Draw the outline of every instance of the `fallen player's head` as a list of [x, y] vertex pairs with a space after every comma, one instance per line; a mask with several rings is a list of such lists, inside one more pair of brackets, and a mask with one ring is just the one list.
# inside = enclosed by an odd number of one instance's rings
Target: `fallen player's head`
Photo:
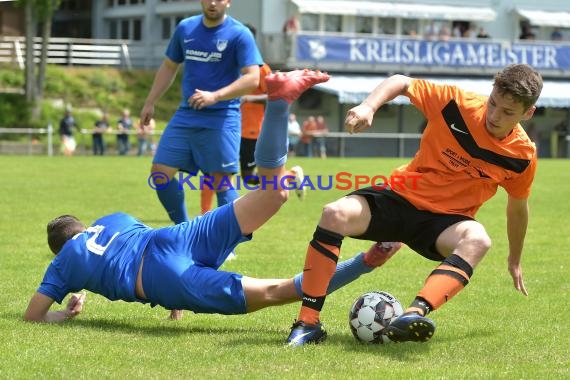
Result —
[[55, 254], [59, 253], [64, 244], [75, 235], [84, 231], [85, 229], [84, 225], [75, 217], [71, 215], [62, 215], [49, 222], [47, 226], [48, 244], [51, 251]]

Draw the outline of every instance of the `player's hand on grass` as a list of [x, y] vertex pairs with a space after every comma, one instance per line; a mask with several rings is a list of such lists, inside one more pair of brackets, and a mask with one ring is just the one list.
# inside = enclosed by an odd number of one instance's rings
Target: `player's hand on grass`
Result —
[[182, 319], [183, 315], [183, 311], [181, 310], [171, 310], [169, 316], [168, 320], [173, 320], [177, 321]]
[[73, 318], [82, 312], [84, 303], [86, 298], [86, 292], [82, 292], [80, 293], [76, 293], [72, 295], [68, 302], [65, 312], [68, 318]]
[[525, 287], [523, 279], [522, 270], [520, 263], [512, 263], [509, 259], [508, 267], [509, 273], [510, 273], [513, 280], [513, 284], [516, 290], [522, 293], [523, 295], [528, 296], [528, 293]]

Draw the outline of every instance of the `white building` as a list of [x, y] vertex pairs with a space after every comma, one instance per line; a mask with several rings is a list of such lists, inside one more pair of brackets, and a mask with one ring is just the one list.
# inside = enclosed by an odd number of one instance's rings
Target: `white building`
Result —
[[[493, 74], [509, 63], [529, 63], [538, 69], [545, 77], [545, 87], [539, 102], [541, 108], [534, 119], [547, 143], [540, 145], [544, 156], [550, 153], [548, 141], [553, 126], [561, 122], [570, 123], [570, 2], [563, 0], [544, 0], [539, 3], [528, 0], [484, 0], [468, 6], [461, 0], [402, 0], [393, 2], [378, 0], [233, 0], [228, 14], [256, 27], [258, 43], [265, 60], [272, 68], [281, 70], [303, 67], [317, 68], [334, 74], [330, 82], [318, 86], [300, 99], [295, 110], [301, 119], [313, 113], [326, 116], [331, 131], [339, 131], [345, 113], [353, 104], [359, 102], [384, 78], [394, 72], [431, 78], [437, 81], [455, 83], [479, 93], [488, 94], [491, 88]], [[63, 0], [61, 10], [55, 15], [54, 34], [61, 37], [78, 37], [109, 40], [124, 40], [123, 51], [128, 51], [131, 66], [154, 69], [162, 62], [167, 43], [176, 25], [181, 19], [201, 12], [200, 0]], [[340, 154], [370, 155], [372, 151], [380, 151], [387, 155], [410, 155], [417, 148], [417, 139], [404, 139], [399, 137], [392, 140], [354, 139], [349, 141], [328, 139], [332, 150]], [[379, 131], [395, 133], [418, 133], [423, 117], [403, 99], [396, 99], [392, 105], [384, 107], [378, 114]], [[291, 16], [297, 20], [299, 29], [291, 33], [284, 33], [284, 25]], [[0, 16], [6, 3], [0, 1]]]

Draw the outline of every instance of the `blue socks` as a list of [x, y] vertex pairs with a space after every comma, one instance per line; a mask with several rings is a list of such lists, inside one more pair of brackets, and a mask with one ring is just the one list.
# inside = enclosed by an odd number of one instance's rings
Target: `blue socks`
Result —
[[259, 138], [256, 144], [255, 155], [256, 164], [261, 167], [271, 169], [279, 167], [284, 165], [287, 159], [288, 145], [288, 130], [287, 132], [289, 109], [289, 105], [285, 100], [280, 99], [268, 101]]
[[[354, 257], [338, 263], [334, 274], [330, 281], [327, 291], [327, 295], [350, 283], [360, 277], [360, 275], [371, 272], [374, 269], [366, 265], [363, 260], [364, 253], [361, 253]], [[302, 284], [303, 274], [301, 273], [293, 278], [297, 294], [302, 298]]]
[[189, 221], [185, 203], [184, 189], [179, 188], [179, 183], [175, 176], [170, 181], [167, 187], [161, 189], [156, 191], [159, 199], [163, 206], [166, 210], [171, 220], [176, 224]]
[[233, 186], [232, 188], [225, 191], [217, 192], [216, 194], [218, 207], [232, 202], [239, 197], [239, 195], [237, 191]]
[[[272, 169], [282, 166], [286, 163], [288, 148], [288, 133], [287, 129], [289, 110], [289, 105], [285, 100], [280, 99], [276, 100], [268, 101], [261, 131], [256, 145], [255, 156], [256, 163], [261, 167]], [[167, 187], [157, 191], [158, 198], [168, 213], [172, 221], [176, 224], [189, 221], [186, 209], [184, 197], [184, 189], [179, 189], [179, 183], [177, 179], [173, 178]], [[216, 193], [218, 206], [233, 202], [239, 195], [235, 188], [225, 191]]]

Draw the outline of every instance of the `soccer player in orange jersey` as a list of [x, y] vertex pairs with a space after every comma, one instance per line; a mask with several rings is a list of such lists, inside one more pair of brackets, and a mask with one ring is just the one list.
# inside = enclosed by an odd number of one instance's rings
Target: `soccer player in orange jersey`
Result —
[[540, 74], [526, 64], [509, 65], [495, 76], [491, 94], [487, 98], [449, 85], [437, 85], [431, 82], [395, 74], [379, 84], [361, 104], [348, 111], [344, 128], [351, 133], [359, 133], [371, 127], [375, 112], [384, 104], [400, 95], [406, 96], [424, 115], [428, 122], [417, 153], [410, 163], [394, 170], [391, 188], [381, 189], [372, 187], [355, 191], [345, 197], [326, 205], [307, 252], [302, 285], [303, 301], [299, 316], [287, 341], [292, 346], [321, 342], [327, 335], [319, 320], [330, 277], [334, 272], [344, 237], [377, 241], [401, 241], [425, 258], [440, 262], [427, 278], [423, 287], [404, 314], [392, 322], [384, 331], [392, 341], [428, 341], [435, 331], [435, 323], [425, 315], [439, 308], [467, 285], [475, 268], [491, 247], [491, 240], [484, 227], [474, 218], [481, 205], [495, 194], [500, 185], [508, 195], [507, 205], [508, 269], [516, 289], [526, 296], [527, 292], [523, 281], [521, 259], [528, 220], [528, 199], [536, 170], [537, 156], [535, 147], [519, 123], [532, 117], [543, 83]]

